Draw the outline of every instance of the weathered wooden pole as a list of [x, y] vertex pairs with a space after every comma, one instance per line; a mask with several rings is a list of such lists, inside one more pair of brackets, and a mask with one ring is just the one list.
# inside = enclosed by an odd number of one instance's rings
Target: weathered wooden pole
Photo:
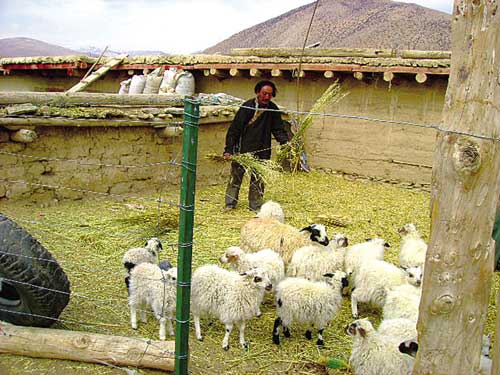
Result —
[[413, 375], [466, 375], [478, 373], [481, 343], [487, 312], [493, 268], [494, 249], [492, 245], [492, 228], [500, 190], [500, 57], [500, 12], [496, 1], [455, 0], [452, 30], [452, 63], [441, 128], [437, 138], [432, 181], [431, 206], [432, 224], [430, 241], [426, 264], [418, 327], [420, 344]]
[[174, 370], [175, 343], [171, 341], [157, 341], [119, 336], [114, 336], [91, 333], [57, 329], [16, 326], [0, 321], [0, 353], [5, 353], [40, 358], [61, 359], [103, 364], [111, 364], [117, 366], [127, 366], [152, 368], [170, 371]]

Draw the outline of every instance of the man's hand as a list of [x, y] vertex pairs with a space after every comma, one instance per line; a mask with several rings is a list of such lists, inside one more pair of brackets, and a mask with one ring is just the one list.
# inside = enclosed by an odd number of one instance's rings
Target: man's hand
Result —
[[231, 154], [226, 152], [223, 154], [224, 161], [225, 160], [227, 161], [231, 159]]

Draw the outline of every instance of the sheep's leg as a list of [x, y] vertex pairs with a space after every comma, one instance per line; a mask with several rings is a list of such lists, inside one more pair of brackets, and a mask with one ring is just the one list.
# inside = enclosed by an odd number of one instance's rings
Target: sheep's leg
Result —
[[288, 326], [283, 325], [283, 330], [284, 336], [288, 338], [291, 337], [290, 331]]
[[163, 316], [159, 316], [160, 327], [159, 334], [159, 338], [161, 341], [165, 341], [166, 339], [166, 318]]
[[324, 328], [320, 328], [318, 331], [318, 338], [316, 344], [316, 345], [320, 346], [324, 346], [323, 335]]
[[135, 305], [130, 305], [130, 316], [131, 326], [133, 329], [137, 329], [138, 328], [137, 321], [137, 309]]
[[240, 344], [243, 349], [248, 349], [248, 345], [245, 340], [244, 334], [245, 326], [245, 322], [241, 322], [239, 326], [240, 340]]
[[278, 316], [275, 320], [273, 330], [273, 336], [272, 334], [274, 344], [278, 345], [280, 344], [279, 335], [280, 326], [282, 322], [281, 318], [279, 317]]
[[146, 306], [141, 306], [140, 313], [141, 318], [141, 322], [146, 323], [147, 323], [147, 317]]
[[200, 319], [199, 315], [194, 315], [193, 320], [194, 320], [195, 330], [196, 337], [198, 341], [203, 341], [203, 338], [201, 332], [200, 323]]
[[308, 329], [307, 331], [306, 329], [305, 335], [306, 339], [311, 340], [312, 338], [312, 331]]
[[356, 293], [358, 289], [354, 289], [351, 294], [351, 306], [352, 314], [353, 318], [358, 319], [359, 315], [358, 316], [357, 297], [357, 293]]
[[232, 330], [233, 326], [233, 324], [225, 323], [226, 331], [222, 344], [223, 349], [225, 350], [229, 350], [229, 340], [230, 334]]
[[173, 318], [172, 316], [168, 316], [166, 322], [168, 331], [171, 336], [175, 335], [172, 322]]

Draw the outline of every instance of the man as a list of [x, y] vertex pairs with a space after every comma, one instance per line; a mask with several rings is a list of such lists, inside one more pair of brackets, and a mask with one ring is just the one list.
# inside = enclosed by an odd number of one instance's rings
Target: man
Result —
[[[257, 83], [254, 89], [256, 97], [244, 102], [236, 114], [234, 119], [227, 132], [226, 143], [223, 156], [225, 160], [230, 160], [232, 154], [249, 152], [255, 157], [261, 159], [271, 159], [271, 134], [281, 144], [288, 142], [288, 137], [277, 105], [270, 100], [276, 96], [277, 90], [273, 82], [264, 80]], [[231, 162], [231, 176], [226, 191], [225, 202], [227, 210], [234, 209], [237, 203], [240, 188], [245, 171], [243, 167], [235, 162]], [[264, 183], [259, 177], [252, 174], [250, 178], [249, 195], [249, 208], [254, 211], [260, 210], [264, 193]]]

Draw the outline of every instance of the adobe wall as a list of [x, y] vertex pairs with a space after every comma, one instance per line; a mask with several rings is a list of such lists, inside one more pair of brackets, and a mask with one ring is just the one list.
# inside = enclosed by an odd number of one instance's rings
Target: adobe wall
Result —
[[[308, 162], [312, 167], [374, 177], [375, 179], [400, 181], [428, 186], [431, 178], [435, 137], [435, 130], [413, 126], [334, 117], [317, 117], [308, 132], [306, 141]], [[6, 140], [6, 130], [0, 127], [0, 150], [30, 155], [74, 159], [86, 159], [109, 163], [124, 163], [138, 165], [168, 160], [180, 151], [180, 139], [159, 139], [152, 128], [49, 128], [41, 127], [36, 129], [41, 138], [30, 144], [16, 144]], [[341, 86], [349, 95], [341, 101], [327, 108], [324, 112], [422, 124], [439, 124], [447, 85], [447, 77], [434, 75], [421, 85], [410, 75], [397, 75], [390, 85], [382, 79], [381, 74], [374, 74], [360, 82], [347, 73], [340, 75]], [[48, 161], [39, 161], [0, 154], [0, 175], [13, 179], [121, 194], [159, 189], [161, 177], [166, 171], [151, 170], [136, 168], [127, 170]], [[227, 170], [203, 158], [209, 152], [222, 153], [227, 124], [201, 125], [199, 139], [199, 183], [217, 183], [225, 181]], [[0, 77], [0, 91], [14, 90], [23, 91], [62, 91], [77, 82], [78, 78], [69, 78], [62, 72], [48, 80], [39, 73], [23, 74], [17, 72], [13, 75]], [[196, 72], [196, 91], [208, 93], [223, 92], [246, 99], [252, 96], [253, 87], [259, 79], [235, 77], [221, 80], [211, 76], [205, 77]], [[332, 81], [317, 73], [311, 73], [300, 81], [299, 111], [307, 111]], [[275, 78], [279, 92], [275, 102], [292, 110], [297, 110], [297, 81], [289, 79]], [[120, 81], [127, 78], [126, 72], [110, 72], [107, 76], [91, 86], [88, 91], [117, 92]], [[0, 183], [0, 197], [21, 197], [29, 195], [30, 187], [20, 184], [6, 186]], [[85, 193], [74, 191], [35, 189], [42, 194], [57, 198], [82, 197]], [[169, 177], [169, 183], [177, 180]]]
[[[0, 199], [29, 199], [43, 201], [100, 197], [100, 193], [116, 195], [117, 198], [134, 197], [143, 197], [146, 192], [164, 193], [166, 189], [165, 185], [179, 185], [180, 169], [179, 165], [182, 161], [182, 137], [160, 138], [152, 128], [142, 127], [96, 128], [54, 127], [40, 127], [36, 129], [39, 136], [36, 141], [27, 144], [10, 142], [7, 130], [0, 127]], [[199, 134], [197, 175], [200, 184], [225, 182], [227, 165], [217, 164], [205, 158], [208, 153], [218, 152], [228, 123], [200, 125]], [[150, 165], [156, 163], [167, 163], [159, 165]], [[171, 165], [170, 160], [177, 164]]]

